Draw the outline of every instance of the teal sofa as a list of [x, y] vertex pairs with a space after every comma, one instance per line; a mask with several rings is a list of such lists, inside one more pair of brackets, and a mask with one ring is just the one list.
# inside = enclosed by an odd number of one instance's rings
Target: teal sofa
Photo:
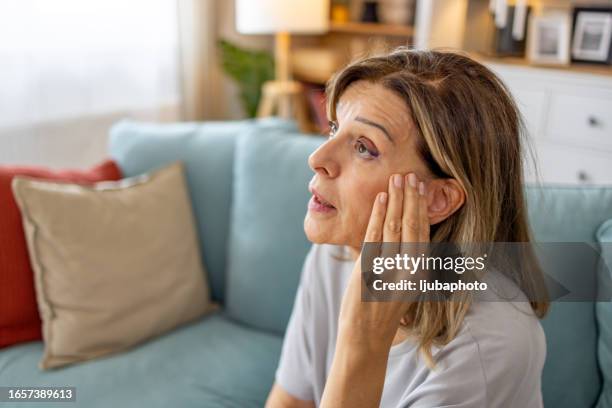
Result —
[[[110, 134], [109, 153], [118, 163], [126, 176], [134, 176], [177, 160], [186, 163], [188, 183], [197, 224], [203, 260], [209, 278], [213, 300], [222, 305], [220, 311], [121, 353], [93, 361], [45, 372], [37, 369], [43, 346], [41, 342], [27, 343], [0, 350], [0, 386], [76, 386], [77, 403], [53, 404], [58, 407], [262, 407], [271, 386], [282, 343], [283, 333], [291, 311], [302, 263], [309, 246], [301, 228], [309, 194], [306, 187], [312, 173], [307, 164], [307, 156], [322, 142], [323, 138], [300, 134], [292, 122], [274, 119], [256, 121], [156, 124], [122, 122], [114, 126]], [[610, 407], [610, 369], [610, 338], [602, 339], [601, 332], [612, 333], [612, 312], [609, 307], [596, 308], [596, 302], [554, 303], [551, 312], [543, 322], [547, 337], [547, 358], [543, 376], [544, 406], [554, 408]], [[577, 241], [594, 242], [597, 228], [612, 216], [612, 188], [595, 187], [569, 188], [550, 187], [527, 187], [531, 221], [537, 238], [542, 241]], [[41, 407], [35, 403], [0, 404], [0, 406]], [[598, 352], [604, 346], [609, 354]]]

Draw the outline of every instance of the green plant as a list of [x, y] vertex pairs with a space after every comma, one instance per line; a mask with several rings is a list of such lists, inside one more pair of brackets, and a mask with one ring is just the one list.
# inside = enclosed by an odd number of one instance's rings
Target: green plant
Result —
[[240, 88], [240, 98], [244, 109], [249, 117], [255, 117], [260, 98], [263, 83], [274, 78], [274, 60], [271, 53], [264, 51], [258, 51], [245, 49], [237, 46], [226, 40], [222, 39], [218, 42], [221, 53], [221, 58], [223, 70], [233, 79], [237, 82]]

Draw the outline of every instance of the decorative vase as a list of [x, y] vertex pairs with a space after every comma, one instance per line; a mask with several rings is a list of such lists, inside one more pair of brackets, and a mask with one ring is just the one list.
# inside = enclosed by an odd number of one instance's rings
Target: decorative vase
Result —
[[333, 22], [340, 23], [344, 23], [349, 21], [349, 9], [347, 5], [345, 4], [334, 4], [332, 5], [331, 14], [331, 19]]

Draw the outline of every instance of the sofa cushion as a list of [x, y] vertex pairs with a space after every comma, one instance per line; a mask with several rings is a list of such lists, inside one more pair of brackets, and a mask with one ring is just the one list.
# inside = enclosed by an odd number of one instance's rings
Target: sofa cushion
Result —
[[280, 333], [284, 332], [291, 310], [303, 261], [310, 245], [303, 231], [303, 221], [309, 196], [307, 185], [313, 174], [307, 163], [308, 155], [323, 141], [322, 137], [311, 136], [280, 130], [275, 131], [253, 128], [241, 135], [237, 142], [234, 173], [234, 184], [228, 257], [227, 296], [226, 305], [229, 315], [238, 320], [256, 327]]
[[21, 342], [41, 339], [41, 322], [36, 302], [33, 278], [33, 272], [30, 265], [20, 211], [15, 201], [11, 188], [12, 179], [18, 175], [28, 176], [43, 179], [88, 184], [104, 180], [117, 180], [122, 177], [120, 170], [113, 160], [107, 160], [88, 170], [53, 170], [41, 167], [31, 166], [0, 166], [0, 348]]
[[226, 247], [227, 243], [233, 172], [233, 161], [235, 141], [239, 133], [251, 127], [276, 128], [295, 129], [296, 125], [291, 121], [269, 118], [269, 119], [220, 122], [165, 124], [142, 123], [129, 121], [120, 122], [111, 129], [109, 143], [109, 153], [117, 162], [126, 177], [137, 175], [169, 163], [179, 160], [185, 164], [187, 179], [199, 236], [203, 262], [208, 272], [213, 300], [223, 302], [226, 264]]
[[[595, 313], [595, 302], [553, 302], [549, 313], [542, 323], [546, 334], [547, 344], [547, 356], [543, 374], [543, 390], [545, 406], [558, 407], [591, 407], [596, 403], [602, 385], [597, 355], [597, 325]], [[537, 242], [584, 242], [596, 244], [596, 230], [603, 221], [612, 217], [612, 188], [600, 187], [571, 187], [531, 186], [527, 191], [530, 221]], [[596, 270], [576, 271], [591, 281], [588, 285], [596, 285]], [[554, 271], [546, 271], [554, 277]]]
[[599, 279], [599, 286], [601, 295], [600, 300], [607, 299], [597, 303], [596, 307], [597, 319], [599, 326], [598, 357], [603, 377], [603, 389], [597, 406], [601, 408], [612, 407], [612, 300], [609, 296], [612, 291], [612, 218], [602, 224], [597, 232], [597, 237], [601, 246], [602, 254]]
[[15, 198], [22, 211], [29, 252], [34, 269], [37, 300], [43, 322], [44, 355], [39, 365], [44, 369], [53, 368], [118, 352], [200, 317], [211, 307], [208, 283], [202, 267], [197, 237], [182, 164], [178, 162], [143, 176], [85, 186], [17, 177], [12, 182]]
[[[262, 407], [272, 384], [283, 338], [248, 329], [227, 319], [222, 314], [216, 313], [143, 344], [127, 352], [77, 365], [70, 366], [57, 370], [40, 372], [35, 365], [41, 357], [43, 348], [42, 342], [34, 342], [5, 349], [0, 354], [0, 383], [4, 386], [76, 386], [76, 402], [64, 405], [76, 408], [139, 407], [155, 408], [180, 407], [237, 408]], [[23, 407], [24, 403], [2, 404], [2, 406], [18, 408]]]

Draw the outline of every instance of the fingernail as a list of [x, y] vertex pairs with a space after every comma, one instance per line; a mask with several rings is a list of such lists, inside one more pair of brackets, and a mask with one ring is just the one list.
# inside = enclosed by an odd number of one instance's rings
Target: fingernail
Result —
[[418, 191], [421, 196], [424, 196], [425, 194], [425, 183], [420, 181]]
[[415, 174], [414, 173], [410, 173], [409, 176], [409, 183], [411, 187], [416, 188], [417, 186], [417, 179]]
[[380, 203], [382, 204], [386, 203], [387, 197], [387, 193], [383, 192], [384, 193], [380, 193], [378, 198]]
[[393, 177], [393, 181], [394, 185], [398, 188], [402, 188], [402, 179], [401, 175], [397, 174], [396, 173]]

